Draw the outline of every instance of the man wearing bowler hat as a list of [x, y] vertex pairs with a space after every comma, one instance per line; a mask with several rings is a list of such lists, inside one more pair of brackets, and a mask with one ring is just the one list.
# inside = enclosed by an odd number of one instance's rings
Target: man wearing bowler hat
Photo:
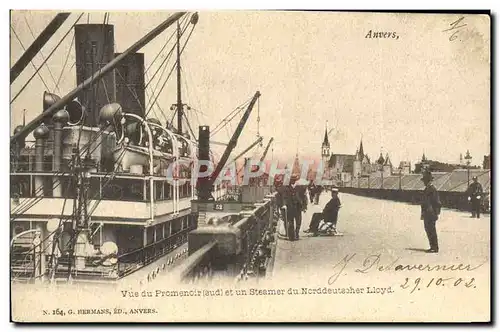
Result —
[[289, 185], [286, 185], [279, 188], [277, 194], [277, 204], [281, 207], [282, 213], [286, 214], [287, 224], [287, 235], [290, 241], [299, 240], [299, 234], [302, 218], [302, 214], [307, 208], [307, 200], [305, 192], [306, 187], [297, 185], [298, 176], [292, 175]]
[[437, 253], [439, 250], [438, 240], [436, 230], [436, 223], [439, 217], [441, 207], [441, 203], [439, 197], [438, 191], [432, 183], [433, 178], [431, 173], [426, 169], [423, 174], [422, 180], [425, 185], [421, 205], [421, 218], [424, 222], [424, 226], [429, 242], [431, 248], [426, 251], [429, 253]]

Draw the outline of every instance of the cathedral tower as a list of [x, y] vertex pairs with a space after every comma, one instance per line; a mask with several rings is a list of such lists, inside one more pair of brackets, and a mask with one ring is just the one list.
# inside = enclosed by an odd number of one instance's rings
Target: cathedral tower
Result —
[[325, 125], [325, 132], [324, 139], [322, 145], [322, 151], [321, 156], [322, 154], [322, 159], [324, 167], [327, 167], [330, 157], [330, 146], [329, 142], [328, 137], [327, 127]]

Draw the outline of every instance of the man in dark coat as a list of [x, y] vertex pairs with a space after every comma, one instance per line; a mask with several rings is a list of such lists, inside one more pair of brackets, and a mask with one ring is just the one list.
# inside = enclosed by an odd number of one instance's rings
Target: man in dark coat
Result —
[[340, 200], [338, 196], [338, 188], [333, 188], [331, 192], [332, 196], [331, 200], [326, 204], [322, 212], [323, 213], [314, 213], [311, 220], [308, 230], [304, 231], [306, 233], [313, 233], [314, 237], [318, 235], [318, 228], [321, 221], [324, 220], [325, 223], [332, 223], [334, 230], [334, 234], [337, 233], [336, 228], [337, 221], [338, 217], [338, 212], [341, 206]]
[[473, 176], [473, 183], [468, 187], [467, 191], [468, 199], [471, 203], [472, 214], [472, 218], [476, 217], [480, 219], [481, 200], [483, 193], [483, 189], [481, 185], [478, 181], [478, 180], [477, 176]]
[[338, 216], [338, 213], [341, 206], [341, 204], [340, 200], [338, 196], [338, 189], [333, 187], [332, 192], [332, 197], [330, 201], [326, 204], [323, 211], [324, 221], [328, 223], [333, 223], [334, 227], [336, 233], [336, 228]]
[[424, 222], [424, 227], [429, 241], [430, 247], [426, 252], [433, 253], [437, 253], [439, 249], [437, 234], [436, 229], [436, 223], [439, 217], [440, 212], [441, 208], [441, 204], [438, 192], [434, 185], [431, 183], [433, 179], [432, 174], [428, 171], [424, 171], [422, 179], [425, 185], [421, 205], [421, 218]]
[[320, 185], [318, 185], [316, 189], [314, 200], [314, 204], [317, 205], [319, 204], [319, 199], [321, 194], [323, 190], [323, 187]]
[[316, 194], [316, 190], [317, 188], [313, 181], [311, 180], [308, 186], [308, 191], [311, 205], [313, 202], [314, 198]]
[[277, 203], [281, 208], [282, 213], [286, 213], [287, 227], [287, 234], [290, 241], [298, 240], [302, 217], [302, 212], [306, 211], [307, 207], [307, 200], [305, 192], [306, 190], [305, 186], [298, 186], [296, 183], [298, 179], [296, 176], [292, 176], [289, 185], [286, 185], [279, 188], [277, 194]]

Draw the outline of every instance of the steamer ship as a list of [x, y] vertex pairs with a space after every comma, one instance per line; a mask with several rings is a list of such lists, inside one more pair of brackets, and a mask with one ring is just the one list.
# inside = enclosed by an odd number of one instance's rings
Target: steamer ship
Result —
[[[226, 163], [260, 94], [256, 93], [247, 103], [241, 120], [218, 163], [214, 176], [197, 179], [197, 160], [216, 161], [209, 145], [210, 131], [208, 126], [199, 126], [198, 140], [185, 114], [187, 105], [183, 103], [181, 93], [181, 54], [198, 20], [198, 13], [174, 13], [123, 53], [114, 53], [114, 26], [105, 22], [101, 24], [78, 24], [81, 14], [74, 24], [77, 88], [62, 97], [50, 92], [44, 92], [41, 114], [27, 123], [16, 127], [11, 138], [11, 280], [21, 282], [61, 282], [72, 281], [99, 282], [116, 281], [161, 261], [163, 269], [188, 255], [187, 242], [188, 234], [206, 221], [206, 209], [200, 208], [200, 202], [231, 201], [227, 185], [214, 182]], [[177, 125], [150, 117], [146, 102], [144, 54], [136, 52], [167, 28], [177, 25], [176, 42], [172, 49], [176, 52], [177, 100], [170, 110], [175, 111]], [[60, 13], [46, 28], [11, 69], [11, 84], [70, 14]], [[26, 139], [31, 132], [35, 139], [33, 143]], [[189, 130], [182, 130], [186, 123]], [[156, 96], [152, 104], [157, 104]]]

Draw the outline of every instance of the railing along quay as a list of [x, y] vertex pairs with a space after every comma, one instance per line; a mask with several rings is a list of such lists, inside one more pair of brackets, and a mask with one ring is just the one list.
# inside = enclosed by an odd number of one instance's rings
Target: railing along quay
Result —
[[268, 194], [261, 203], [255, 203], [253, 209], [242, 211], [238, 214], [210, 218], [206, 225], [199, 227], [188, 235], [189, 256], [169, 274], [174, 282], [189, 283], [196, 283], [202, 280], [211, 280], [215, 278], [228, 278], [237, 283], [266, 277], [273, 265], [274, 258], [272, 254], [276, 245], [277, 220], [273, 217], [276, 206], [275, 194]]
[[[371, 188], [339, 187], [340, 192], [362, 196], [375, 198], [409, 203], [414, 204], [419, 204], [422, 200], [422, 190], [411, 190], [391, 189]], [[466, 211], [470, 209], [470, 202], [469, 202], [466, 194], [462, 192], [446, 191], [439, 191], [439, 196], [443, 207]], [[481, 206], [482, 212], [490, 213], [490, 208], [489, 195], [484, 195]]]

